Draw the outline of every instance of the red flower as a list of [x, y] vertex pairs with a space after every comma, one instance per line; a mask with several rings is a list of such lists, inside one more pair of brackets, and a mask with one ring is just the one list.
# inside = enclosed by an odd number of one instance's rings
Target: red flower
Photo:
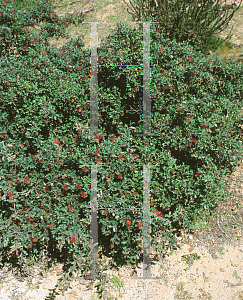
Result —
[[11, 190], [7, 195], [9, 199], [12, 199], [13, 195], [13, 192]]
[[68, 185], [64, 184], [66, 185], [63, 185], [63, 188], [66, 192], [68, 189]]
[[131, 46], [132, 51], [134, 48], [134, 46]]
[[47, 51], [43, 51], [43, 53], [42, 51], [43, 55], [47, 55]]
[[104, 213], [105, 216], [109, 215], [108, 214], [108, 210], [105, 210]]
[[130, 193], [129, 192], [125, 192], [125, 196], [128, 198], [130, 195]]
[[120, 155], [119, 158], [120, 161], [124, 161], [125, 159], [124, 155]]
[[70, 240], [70, 243], [74, 243], [78, 241], [77, 237], [73, 236], [72, 236]]
[[137, 89], [135, 88], [132, 89], [136, 92], [137, 92]]
[[84, 198], [88, 197], [87, 196], [87, 194], [83, 191], [81, 191], [81, 196]]
[[200, 173], [197, 171], [196, 170], [195, 176], [198, 177], [199, 177]]
[[100, 158], [97, 158], [96, 160], [97, 164], [98, 162], [102, 162]]
[[110, 243], [110, 248], [113, 249], [114, 247], [114, 243]]
[[4, 137], [8, 135], [4, 132], [0, 134], [2, 135], [0, 136], [4, 136]]
[[169, 148], [166, 152], [167, 155], [170, 151], [171, 154], [171, 150]]
[[81, 186], [79, 182], [78, 185], [76, 187], [77, 189], [81, 189]]
[[9, 180], [8, 179], [9, 184], [13, 186], [13, 182]]
[[121, 173], [119, 173], [118, 177], [119, 179], [123, 178], [123, 172]]
[[37, 242], [38, 240], [36, 237], [32, 238], [31, 236], [30, 239], [32, 242]]
[[63, 164], [65, 162], [61, 161], [58, 160], [57, 164]]
[[133, 155], [134, 159], [135, 158], [139, 156], [136, 154]]
[[151, 197], [150, 204], [150, 205], [154, 205], [154, 201]]
[[85, 172], [89, 171], [88, 170], [88, 168], [86, 167], [82, 167], [82, 171]]
[[161, 212], [157, 212], [157, 217], [164, 217], [164, 214]]
[[26, 184], [29, 184], [29, 178], [31, 178], [27, 176], [24, 180], [25, 185]]
[[165, 51], [164, 50], [161, 46], [160, 49], [161, 51]]
[[239, 131], [239, 135], [243, 134], [242, 133], [242, 131]]
[[216, 80], [216, 77], [213, 77], [213, 80]]
[[45, 187], [45, 190], [48, 191], [49, 191], [49, 189], [46, 185]]
[[151, 210], [152, 214], [158, 213], [157, 212], [157, 210], [152, 208]]
[[187, 87], [186, 92], [190, 91], [189, 87]]
[[71, 212], [73, 209], [73, 207], [69, 205], [68, 206], [68, 212]]
[[137, 224], [137, 229], [140, 230], [142, 226], [142, 224], [140, 220]]
[[26, 215], [26, 219], [29, 223], [30, 222], [33, 220], [31, 217], [27, 216]]
[[85, 222], [87, 220], [83, 221], [82, 220], [82, 224], [85, 226], [86, 226], [87, 229], [89, 225], [89, 223]]
[[191, 61], [192, 60], [192, 56], [189, 56], [189, 60]]
[[221, 145], [221, 141], [219, 140], [218, 139], [217, 145], [220, 146]]
[[131, 229], [132, 225], [132, 223], [131, 219], [127, 219], [125, 220], [126, 226], [128, 229]]
[[60, 143], [58, 140], [54, 140], [53, 144], [58, 144], [59, 147]]
[[194, 138], [191, 140], [196, 144], [197, 144], [197, 140]]
[[173, 174], [174, 174], [171, 170], [169, 175], [171, 178]]

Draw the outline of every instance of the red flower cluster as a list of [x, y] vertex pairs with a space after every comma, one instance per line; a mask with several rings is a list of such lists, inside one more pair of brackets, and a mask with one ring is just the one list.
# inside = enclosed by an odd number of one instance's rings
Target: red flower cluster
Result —
[[46, 227], [52, 230], [53, 228], [53, 224], [50, 224]]
[[73, 236], [70, 238], [70, 243], [74, 243], [78, 241], [77, 237]]
[[142, 226], [142, 224], [140, 220], [137, 224], [137, 229], [140, 230]]
[[87, 196], [87, 194], [83, 191], [81, 191], [81, 196], [84, 198], [88, 197]]
[[164, 214], [161, 212], [159, 212], [155, 209], [151, 209], [152, 214], [153, 214], [157, 213], [157, 217], [164, 217]]
[[132, 223], [131, 219], [127, 219], [125, 220], [126, 226], [128, 229], [131, 229], [132, 225]]

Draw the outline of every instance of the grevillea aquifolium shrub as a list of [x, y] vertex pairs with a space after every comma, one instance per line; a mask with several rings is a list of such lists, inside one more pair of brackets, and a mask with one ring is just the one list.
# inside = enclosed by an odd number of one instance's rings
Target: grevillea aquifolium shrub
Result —
[[[2, 234], [0, 253], [2, 261], [21, 261], [34, 255], [40, 259], [43, 250], [47, 248], [49, 253], [60, 255], [60, 248], [68, 270], [88, 271], [90, 263], [90, 198], [91, 164], [97, 164], [97, 174], [99, 244], [115, 265], [127, 263], [136, 264], [142, 260], [141, 243], [143, 224], [143, 164], [151, 164], [151, 245], [163, 253], [175, 245], [174, 228], [182, 227], [187, 230], [205, 209], [210, 212], [217, 202], [227, 197], [224, 181], [218, 179], [234, 170], [242, 153], [242, 120], [239, 116], [242, 100], [242, 62], [228, 64], [216, 57], [208, 58], [193, 50], [188, 43], [178, 43], [165, 38], [151, 26], [150, 38], [151, 62], [151, 132], [161, 135], [152, 137], [136, 137], [132, 134], [142, 132], [142, 92], [143, 80], [141, 67], [98, 66], [99, 130], [109, 136], [84, 136], [90, 124], [90, 113], [89, 109], [90, 91], [89, 83], [90, 65], [89, 51], [84, 51], [82, 39], [72, 40], [59, 50], [47, 42], [48, 32], [43, 29], [41, 34], [32, 33], [30, 26], [37, 17], [42, 18], [52, 14], [52, 22], [60, 22], [57, 26], [70, 22], [66, 18], [59, 20], [48, 6], [44, 4], [38, 9], [24, 13], [14, 12], [14, 5], [5, 2], [0, 6], [1, 36], [6, 46], [0, 60], [4, 76], [0, 82], [0, 121], [1, 163], [0, 176], [1, 209], [0, 230]], [[143, 61], [142, 43], [143, 37], [141, 30], [133, 30], [120, 23], [98, 49], [98, 65], [111, 64], [138, 65]], [[163, 233], [163, 240], [159, 245], [154, 239], [157, 232]], [[15, 56], [9, 52], [11, 46], [15, 47]], [[139, 211], [121, 209], [131, 207]], [[63, 278], [64, 282], [68, 271], [64, 271]], [[65, 35], [63, 27], [59, 33]]]

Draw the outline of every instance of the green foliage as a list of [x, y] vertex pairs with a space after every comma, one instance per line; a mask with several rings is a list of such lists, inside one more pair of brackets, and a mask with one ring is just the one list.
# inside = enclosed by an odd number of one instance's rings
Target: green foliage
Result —
[[[216, 38], [216, 36], [226, 28], [237, 10], [238, 10], [242, 2], [237, 6], [235, 1], [230, 5], [222, 5], [219, 1], [209, 0], [204, 0], [203, 2], [200, 0], [195, 1], [181, 0], [174, 1], [160, 0], [137, 0], [131, 1], [129, 0], [131, 7], [124, 1], [131, 11], [127, 10], [132, 16], [134, 21], [150, 21], [157, 22], [156, 27], [158, 29], [166, 36], [171, 39], [175, 39], [177, 42], [182, 41], [190, 41], [190, 44], [196, 49], [202, 51], [203, 54], [207, 55], [210, 50], [216, 50], [224, 41], [229, 40], [232, 36], [230, 32], [226, 39]], [[228, 12], [232, 10], [230, 15]]]
[[[90, 119], [89, 103], [90, 97], [89, 77], [90, 71], [90, 52], [82, 49], [84, 45], [81, 36], [58, 49], [48, 44], [47, 37], [53, 36], [52, 25], [57, 25], [56, 36], [66, 36], [65, 25], [73, 21], [66, 17], [58, 19], [47, 4], [42, 3], [41, 10], [37, 7], [31, 11], [13, 14], [14, 6], [8, 3], [0, 4], [1, 56], [0, 100], [0, 154], [1, 158], [0, 179], [0, 203], [1, 211], [0, 224], [1, 238], [0, 256], [2, 261], [17, 262], [34, 256], [39, 258], [46, 247], [51, 255], [60, 257], [60, 248], [65, 262], [65, 270], [62, 278], [65, 283], [70, 271], [78, 269], [87, 274], [90, 263], [90, 230], [90, 177], [91, 165], [97, 165], [97, 181], [99, 229], [98, 241], [105, 254], [113, 258], [110, 267], [129, 263], [134, 266], [142, 261], [141, 244], [143, 225], [143, 164], [149, 164], [151, 175], [151, 243], [158, 251], [166, 253], [175, 243], [174, 229], [188, 229], [203, 211], [211, 212], [217, 203], [229, 195], [225, 190], [223, 176], [233, 172], [242, 154], [242, 119], [238, 116], [243, 93], [242, 86], [243, 63], [231, 63], [227, 64], [215, 56], [210, 59], [195, 51], [188, 42], [179, 43], [164, 38], [163, 34], [151, 27], [151, 132], [157, 136], [133, 136], [143, 131], [142, 100], [143, 75], [141, 66], [127, 67], [114, 65], [141, 65], [143, 61], [143, 31], [129, 28], [119, 23], [98, 49], [98, 78], [99, 136], [89, 135]], [[39, 34], [33, 33], [29, 27], [38, 18], [48, 23]], [[157, 232], [163, 233], [163, 240], [159, 245], [155, 238]], [[99, 259], [99, 272], [103, 272], [106, 267]], [[109, 69], [101, 65], [110, 64]], [[113, 57], [108, 49], [112, 49]]]

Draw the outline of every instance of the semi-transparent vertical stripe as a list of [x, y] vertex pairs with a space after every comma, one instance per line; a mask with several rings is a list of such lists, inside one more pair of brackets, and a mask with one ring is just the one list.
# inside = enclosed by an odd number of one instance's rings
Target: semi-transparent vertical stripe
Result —
[[[97, 166], [92, 164], [91, 169], [91, 214], [90, 237], [91, 249], [90, 258], [90, 262], [91, 278], [96, 279], [98, 275], [98, 269], [97, 271], [98, 263], [98, 233], [97, 210]], [[98, 92], [97, 69], [97, 23], [91, 23], [91, 82], [91, 103], [90, 107], [91, 123], [91, 134], [95, 136], [98, 134]]]
[[143, 25], [143, 117], [143, 130], [143, 135], [150, 135], [151, 133], [151, 111], [150, 90], [150, 23], [148, 22], [144, 22]]

